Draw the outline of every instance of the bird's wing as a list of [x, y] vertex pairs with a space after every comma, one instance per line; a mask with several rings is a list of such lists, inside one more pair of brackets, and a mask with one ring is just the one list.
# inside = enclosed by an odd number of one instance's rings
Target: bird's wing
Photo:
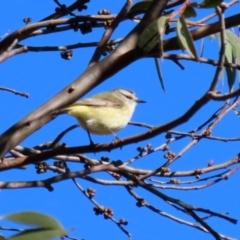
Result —
[[108, 107], [119, 108], [123, 106], [122, 102], [115, 102], [111, 100], [103, 98], [88, 98], [79, 101], [75, 103], [68, 107], [81, 106], [85, 106], [102, 107]]

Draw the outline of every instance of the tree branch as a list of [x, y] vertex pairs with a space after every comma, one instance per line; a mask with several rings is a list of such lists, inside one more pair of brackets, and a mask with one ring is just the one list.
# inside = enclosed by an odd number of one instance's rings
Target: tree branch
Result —
[[[54, 97], [14, 125], [3, 134], [0, 139], [0, 157], [3, 157], [7, 151], [11, 149], [28, 136], [54, 118], [51, 114], [51, 112], [71, 104], [81, 97], [91, 89], [95, 87], [130, 63], [136, 60], [135, 52], [134, 50], [138, 39], [136, 33], [140, 33], [148, 24], [162, 13], [167, 3], [167, 0], [157, 1], [159, 0], [154, 0], [143, 19], [123, 41], [115, 51], [107, 57], [93, 66], [89, 68], [74, 81]], [[27, 31], [29, 33], [38, 28], [34, 28]]]

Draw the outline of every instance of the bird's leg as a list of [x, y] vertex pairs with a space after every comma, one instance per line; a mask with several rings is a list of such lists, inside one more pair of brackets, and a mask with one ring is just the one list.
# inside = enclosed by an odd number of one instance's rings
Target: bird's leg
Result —
[[121, 141], [121, 140], [117, 135], [116, 133], [112, 132], [112, 133], [115, 137], [116, 139]]
[[88, 130], [87, 131], [90, 142], [90, 145], [93, 146], [95, 145], [93, 141], [92, 140], [91, 136]]
[[[115, 141], [116, 139], [122, 142], [123, 143], [122, 139], [119, 138], [116, 133], [112, 131], [109, 129], [108, 129], [115, 137], [115, 139], [111, 142], [114, 146], [115, 145]], [[122, 148], [122, 147], [123, 146], [119, 147]]]
[[[121, 140], [117, 135], [116, 133], [112, 131], [108, 128], [107, 128], [109, 131], [110, 132], [114, 135], [117, 140]], [[114, 142], [114, 141], [113, 140], [113, 142]]]

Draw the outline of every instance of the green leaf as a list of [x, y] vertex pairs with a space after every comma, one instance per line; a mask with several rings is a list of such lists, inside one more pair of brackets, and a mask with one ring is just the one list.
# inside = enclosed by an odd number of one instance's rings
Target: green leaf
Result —
[[233, 68], [229, 67], [225, 67], [226, 72], [228, 80], [229, 91], [231, 91], [235, 81], [236, 77], [236, 70]]
[[224, 0], [204, 0], [203, 2], [199, 4], [200, 3], [194, 2], [191, 4], [193, 7], [204, 8], [212, 8], [216, 7], [221, 4], [221, 2]]
[[[225, 36], [226, 40], [225, 55], [225, 61], [228, 63], [235, 63], [235, 57], [240, 57], [240, 50], [239, 52], [240, 46], [240, 41], [231, 31], [227, 30], [226, 29]], [[237, 69], [230, 67], [225, 67], [229, 89], [229, 91], [231, 91], [236, 79], [236, 73]], [[217, 33], [218, 38], [220, 43], [220, 35], [221, 34]]]
[[52, 230], [46, 229], [32, 229], [30, 230], [26, 230], [20, 233], [15, 235], [8, 238], [6, 239], [9, 240], [49, 240], [58, 237], [64, 236], [66, 233], [59, 230], [51, 229]]
[[148, 10], [149, 6], [153, 3], [150, 1], [141, 1], [143, 2], [139, 2], [132, 6], [133, 7], [129, 10], [128, 14], [132, 15], [136, 15], [141, 13], [145, 13]]
[[[235, 69], [231, 67], [225, 67], [226, 72], [228, 81], [229, 91], [231, 91], [235, 81], [236, 77], [236, 69]], [[227, 63], [232, 63], [233, 61], [233, 53], [231, 45], [228, 42], [226, 45], [225, 56], [225, 58]]]
[[160, 65], [158, 61], [158, 58], [154, 58], [155, 63], [157, 71], [161, 86], [164, 92], [165, 93], [166, 93], [165, 90], [163, 79], [161, 71]]
[[233, 54], [240, 62], [240, 39], [233, 33], [229, 30], [226, 30], [226, 35], [227, 41], [231, 44], [233, 52]]
[[17, 223], [29, 225], [33, 226], [38, 228], [25, 230], [7, 239], [10, 240], [48, 240], [56, 237], [60, 237], [66, 235], [66, 231], [63, 228], [60, 223], [53, 218], [47, 215], [40, 213], [28, 211], [24, 212], [21, 212], [8, 215], [4, 216], [4, 218]]
[[197, 15], [197, 14], [193, 6], [190, 4], [191, 5], [187, 5], [186, 9], [184, 10], [183, 15], [185, 18], [196, 17]]
[[[163, 16], [158, 19], [150, 23], [143, 31], [139, 37], [137, 45], [141, 50], [142, 53], [145, 54], [149, 53], [159, 42], [160, 46], [160, 49], [162, 49], [162, 42], [161, 40], [165, 30], [167, 19], [167, 18]], [[160, 57], [162, 53], [163, 52], [160, 52]]]
[[159, 47], [160, 51], [159, 52], [159, 56], [162, 57], [163, 53], [163, 41], [162, 41], [164, 33], [165, 33], [166, 27], [166, 23], [168, 22], [167, 18], [163, 16], [164, 17], [161, 17], [159, 18], [157, 23], [158, 25], [158, 29], [159, 43]]
[[18, 223], [35, 226], [37, 227], [48, 228], [62, 228], [62, 227], [58, 221], [57, 221], [53, 218], [45, 214], [40, 213], [32, 211], [25, 211], [27, 212], [22, 212], [11, 214], [4, 216], [4, 218]]
[[180, 14], [180, 16], [177, 22], [177, 37], [181, 47], [184, 51], [186, 49], [190, 55], [191, 56], [196, 58], [197, 61], [198, 59], [198, 57], [193, 40], [189, 31], [184, 17]]
[[[240, 40], [234, 33], [229, 30], [226, 30], [226, 36], [227, 44], [230, 44], [232, 48], [232, 52], [233, 54], [232, 58], [231, 63], [233, 63], [237, 62], [239, 65], [240, 59]], [[234, 78], [234, 73], [236, 77], [236, 70], [238, 73], [238, 82], [240, 78], [240, 71], [236, 69], [232, 69], [232, 74]], [[236, 62], [234, 58], [236, 58], [237, 61]], [[234, 79], [235, 81], [235, 78]]]

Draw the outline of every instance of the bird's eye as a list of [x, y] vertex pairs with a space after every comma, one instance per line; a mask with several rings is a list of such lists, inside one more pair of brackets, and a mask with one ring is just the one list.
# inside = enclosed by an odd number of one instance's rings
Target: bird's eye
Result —
[[131, 100], [133, 98], [131, 96], [125, 95], [125, 97]]

